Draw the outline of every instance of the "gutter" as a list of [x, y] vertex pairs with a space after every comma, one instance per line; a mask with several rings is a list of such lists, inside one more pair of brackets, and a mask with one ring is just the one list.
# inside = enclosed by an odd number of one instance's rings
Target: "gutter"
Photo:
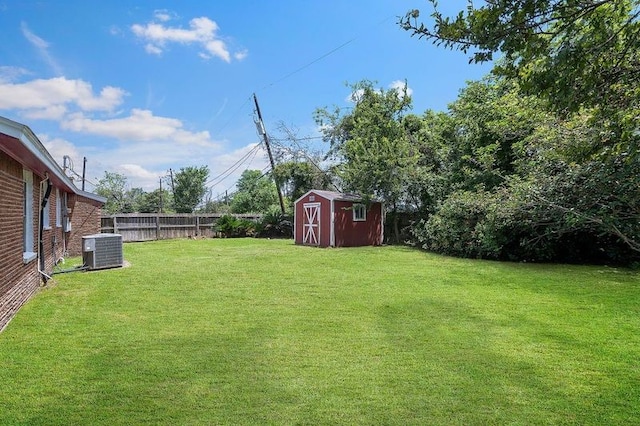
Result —
[[40, 193], [42, 193], [42, 184], [46, 182], [47, 186], [44, 196], [41, 200], [39, 213], [38, 240], [38, 271], [44, 279], [45, 284], [51, 277], [44, 272], [46, 267], [45, 263], [44, 248], [44, 225], [43, 223], [44, 219], [45, 207], [47, 207], [48, 202], [52, 189], [52, 184], [47, 173], [45, 173], [46, 180], [40, 183]]

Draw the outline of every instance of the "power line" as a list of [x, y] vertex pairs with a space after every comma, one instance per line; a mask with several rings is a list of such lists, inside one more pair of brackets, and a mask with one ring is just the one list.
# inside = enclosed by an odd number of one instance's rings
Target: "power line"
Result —
[[215, 177], [210, 179], [205, 185], [209, 186], [212, 182], [217, 180], [227, 173], [231, 170], [231, 172], [235, 170], [236, 169], [232, 169], [237, 165], [240, 164], [253, 153], [257, 151], [259, 149], [260, 145], [261, 144], [256, 144], [256, 146], [254, 147], [244, 155], [232, 165], [217, 176]]
[[[320, 56], [308, 63], [292, 71], [275, 81], [262, 87], [260, 90], [273, 86], [285, 80], [303, 70], [311, 66], [343, 48], [348, 45], [355, 41], [363, 36], [363, 34], [368, 34], [369, 30], [355, 36], [324, 54]], [[377, 27], [390, 20], [391, 19], [395, 18], [395, 16], [389, 16], [379, 22], [372, 27], [371, 28]]]
[[218, 179], [213, 183], [211, 182], [207, 183], [208, 186], [213, 187], [221, 183], [225, 180], [234, 172], [246, 161], [247, 163], [247, 169], [255, 157], [258, 151], [259, 145], [258, 145], [247, 154], [253, 154], [250, 159], [247, 155], [246, 160], [242, 162], [237, 162], [237, 165], [232, 169], [228, 169], [224, 176], [220, 175]]

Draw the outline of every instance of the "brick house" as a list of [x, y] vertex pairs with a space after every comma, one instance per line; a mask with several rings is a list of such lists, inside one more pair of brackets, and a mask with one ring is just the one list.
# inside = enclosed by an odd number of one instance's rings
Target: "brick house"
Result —
[[72, 256], [81, 254], [82, 235], [100, 233], [101, 208], [106, 199], [97, 195], [79, 190], [66, 175], [30, 129], [26, 126], [0, 116], [0, 332], [25, 302], [50, 278], [55, 264], [64, 256]]

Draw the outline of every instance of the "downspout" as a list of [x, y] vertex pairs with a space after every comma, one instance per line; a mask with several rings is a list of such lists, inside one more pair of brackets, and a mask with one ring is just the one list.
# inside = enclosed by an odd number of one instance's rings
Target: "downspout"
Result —
[[45, 209], [48, 203], [52, 188], [52, 185], [47, 172], [45, 172], [45, 180], [40, 183], [40, 195], [42, 195], [42, 184], [46, 182], [47, 186], [44, 197], [42, 197], [40, 205], [38, 233], [39, 237], [38, 248], [38, 271], [43, 278], [45, 284], [52, 277], [45, 273], [46, 264], [45, 266], [44, 244], [43, 225]]

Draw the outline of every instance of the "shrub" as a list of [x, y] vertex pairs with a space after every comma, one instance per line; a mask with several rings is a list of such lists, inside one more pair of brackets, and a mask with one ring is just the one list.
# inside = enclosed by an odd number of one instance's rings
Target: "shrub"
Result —
[[496, 195], [485, 192], [476, 192], [460, 191], [453, 194], [443, 202], [438, 211], [427, 220], [421, 220], [413, 226], [412, 233], [416, 244], [425, 249], [445, 254], [464, 257], [475, 257], [495, 259], [500, 257], [503, 242], [500, 233], [495, 229], [496, 223]]
[[225, 215], [218, 219], [214, 225], [214, 229], [226, 238], [255, 236], [255, 232], [256, 224], [249, 220], [241, 219], [231, 215]]
[[269, 238], [292, 238], [293, 234], [293, 225], [291, 216], [284, 215], [278, 210], [272, 210], [263, 216], [262, 220], [257, 225], [256, 232], [258, 237]]

